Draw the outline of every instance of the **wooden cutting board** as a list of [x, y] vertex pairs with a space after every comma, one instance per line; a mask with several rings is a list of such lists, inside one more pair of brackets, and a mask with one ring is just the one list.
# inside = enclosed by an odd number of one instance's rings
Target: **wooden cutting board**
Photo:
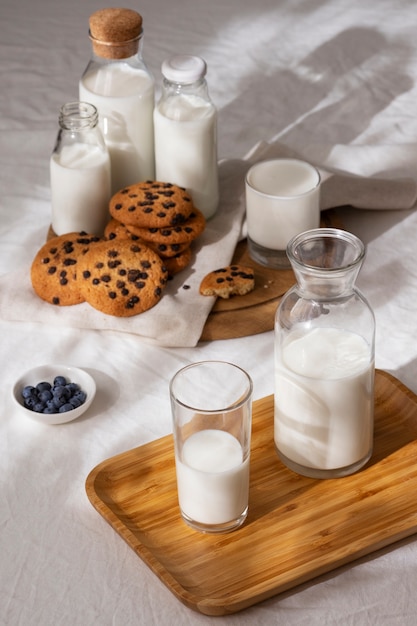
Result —
[[189, 528], [182, 520], [178, 509], [172, 434], [104, 461], [91, 471], [86, 481], [86, 492], [93, 506], [180, 601], [190, 608], [207, 615], [224, 615], [239, 611], [417, 532], [417, 510], [415, 504], [417, 489], [417, 396], [389, 374], [377, 370], [375, 382], [375, 431], [373, 455], [366, 467], [354, 475], [337, 479], [318, 480], [299, 476], [285, 467], [276, 456], [273, 439], [273, 395], [254, 402], [251, 454], [249, 511], [247, 519], [240, 529], [225, 535], [206, 535]]
[[[227, 299], [217, 299], [203, 329], [200, 341], [204, 341], [235, 338], [253, 335], [272, 330], [274, 326], [275, 312], [283, 295], [295, 284], [295, 278], [292, 270], [276, 270], [263, 267], [251, 259], [248, 252], [246, 239], [238, 244], [232, 262], [254, 268], [255, 275], [255, 290], [244, 296], [237, 296]], [[327, 210], [321, 214], [321, 227], [342, 228], [340, 220], [334, 210]]]

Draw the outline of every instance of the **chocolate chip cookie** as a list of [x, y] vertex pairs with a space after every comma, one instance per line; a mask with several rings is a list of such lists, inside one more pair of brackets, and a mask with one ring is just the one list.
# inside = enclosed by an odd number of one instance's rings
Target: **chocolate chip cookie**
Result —
[[163, 243], [169, 245], [187, 243], [189, 244], [200, 235], [201, 235], [205, 228], [206, 222], [204, 215], [198, 209], [194, 207], [188, 218], [184, 223], [173, 226], [160, 228], [156, 227], [138, 227], [127, 224], [127, 229], [132, 233], [139, 237], [146, 242], [158, 243]]
[[125, 188], [114, 194], [110, 201], [109, 206], [110, 215], [125, 225], [143, 228], [158, 228], [173, 227], [184, 223], [189, 217], [193, 209], [193, 204], [190, 194], [183, 188], [170, 183], [155, 181], [144, 181]]
[[81, 292], [87, 302], [92, 306], [103, 313], [119, 317], [130, 317], [143, 312], [153, 307], [161, 298], [168, 279], [168, 273], [161, 258], [148, 247], [140, 243], [124, 240], [101, 242], [81, 258], [79, 269], [79, 284]]
[[31, 281], [34, 290], [39, 297], [52, 304], [63, 306], [77, 304], [83, 302], [84, 298], [80, 291], [78, 282], [79, 274], [79, 260], [100, 240], [96, 236], [83, 233], [70, 233], [53, 237], [42, 246], [37, 253], [31, 265]]

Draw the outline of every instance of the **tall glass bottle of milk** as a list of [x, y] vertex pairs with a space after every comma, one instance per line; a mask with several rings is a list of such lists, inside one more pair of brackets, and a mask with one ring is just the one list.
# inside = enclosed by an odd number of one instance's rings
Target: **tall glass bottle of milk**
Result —
[[84, 231], [101, 237], [109, 218], [108, 206], [111, 195], [110, 182], [110, 160], [107, 148], [98, 126], [98, 113], [94, 105], [77, 101], [62, 105], [59, 116], [59, 130], [55, 146], [50, 161], [50, 172], [52, 215], [52, 228], [55, 234], [60, 235], [67, 233]]
[[134, 10], [120, 8], [110, 8], [97, 11], [90, 16], [89, 24], [93, 55], [82, 76], [79, 85], [79, 95], [81, 100], [94, 104], [99, 112], [100, 126], [110, 154], [112, 179], [112, 194], [131, 184], [155, 178], [153, 113], [155, 99], [154, 80], [142, 58], [142, 17]]
[[299, 474], [317, 478], [340, 477], [354, 473], [366, 464], [373, 451], [374, 375], [374, 346], [375, 326], [374, 313], [355, 283], [365, 255], [365, 248], [362, 242], [351, 233], [337, 229], [318, 228], [299, 234], [288, 243], [287, 253], [298, 283], [283, 297], [277, 310], [275, 324], [275, 396], [274, 439], [278, 456], [285, 465]]
[[154, 110], [156, 178], [161, 181], [170, 182], [186, 188], [191, 195], [195, 205], [208, 219], [214, 215], [217, 209], [219, 200], [219, 190], [217, 152], [217, 111], [209, 96], [207, 83], [205, 77], [207, 69], [206, 62], [200, 57], [188, 55], [176, 55], [164, 61], [162, 65], [163, 80], [161, 97]]

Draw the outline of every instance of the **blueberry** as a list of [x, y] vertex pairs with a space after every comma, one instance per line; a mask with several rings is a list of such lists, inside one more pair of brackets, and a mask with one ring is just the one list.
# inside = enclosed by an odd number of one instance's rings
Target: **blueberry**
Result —
[[53, 398], [52, 394], [50, 390], [44, 389], [46, 390], [43, 390], [38, 394], [39, 400], [46, 403], [47, 402]]
[[73, 405], [69, 403], [64, 403], [59, 409], [59, 413], [62, 413], [70, 411], [74, 409], [74, 407]]
[[75, 396], [71, 398], [69, 402], [74, 407], [72, 408], [77, 408], [83, 404], [83, 402], [79, 397]]
[[22, 397], [25, 398], [31, 397], [36, 391], [35, 387], [28, 385], [29, 386], [25, 386], [22, 391]]
[[44, 402], [42, 402], [38, 401], [37, 403], [36, 401], [33, 407], [33, 411], [37, 412], [38, 413], [42, 413], [44, 410], [45, 406], [46, 406]]
[[55, 396], [54, 397], [52, 401], [55, 407], [57, 412], [60, 408], [62, 406], [66, 403], [66, 400], [67, 399]]
[[82, 405], [85, 402], [86, 398], [87, 397], [85, 392], [81, 390], [79, 390], [74, 394], [73, 398], [76, 398], [80, 400]]
[[65, 386], [67, 383], [66, 378], [63, 376], [56, 376], [54, 379], [54, 386]]
[[40, 392], [46, 390], [50, 391], [49, 390], [51, 389], [51, 385], [49, 382], [43, 381], [41, 382], [39, 382], [36, 386], [37, 391]]
[[25, 406], [31, 410], [33, 410], [33, 406], [34, 408], [36, 401], [37, 403], [36, 397], [32, 396], [29, 397], [24, 399], [24, 402]]
[[71, 392], [73, 394], [78, 391], [80, 390], [80, 386], [76, 383], [70, 383], [66, 385], [67, 389], [69, 389]]
[[58, 386], [60, 387], [54, 387], [52, 393], [54, 397], [62, 403], [67, 400], [71, 397], [71, 393], [67, 388], [63, 386]]
[[45, 414], [54, 414], [57, 412], [54, 406], [47, 404], [44, 409], [43, 412]]

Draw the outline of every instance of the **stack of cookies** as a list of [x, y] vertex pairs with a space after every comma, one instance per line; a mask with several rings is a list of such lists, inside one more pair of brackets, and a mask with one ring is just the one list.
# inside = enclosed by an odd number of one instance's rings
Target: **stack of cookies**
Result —
[[183, 188], [170, 183], [154, 181], [145, 181], [130, 186], [119, 191], [111, 199], [109, 207], [111, 219], [105, 230], [105, 236], [107, 240], [128, 239], [139, 242], [147, 246], [157, 253], [163, 261], [168, 273], [172, 276], [187, 267], [191, 259], [191, 244], [203, 231], [205, 227], [205, 219], [203, 215], [193, 204], [190, 194]]
[[109, 204], [110, 219], [104, 234], [104, 239], [84, 233], [70, 233], [52, 237], [43, 245], [34, 258], [31, 268], [31, 282], [36, 294], [45, 301], [58, 306], [66, 306], [87, 302], [100, 312], [119, 317], [128, 317], [144, 312], [159, 302], [169, 278], [186, 267], [191, 262], [191, 244], [205, 229], [205, 217], [194, 205], [186, 190], [173, 184], [147, 180], [125, 188], [114, 195]]
[[54, 237], [44, 244], [34, 258], [31, 268], [31, 282], [36, 294], [45, 301], [58, 306], [67, 306], [87, 302], [100, 312], [118, 317], [129, 317], [143, 312], [153, 307], [161, 298], [168, 279], [168, 274], [163, 262], [155, 252], [146, 246], [128, 240], [114, 241], [104, 241], [84, 233], [70, 233]]

